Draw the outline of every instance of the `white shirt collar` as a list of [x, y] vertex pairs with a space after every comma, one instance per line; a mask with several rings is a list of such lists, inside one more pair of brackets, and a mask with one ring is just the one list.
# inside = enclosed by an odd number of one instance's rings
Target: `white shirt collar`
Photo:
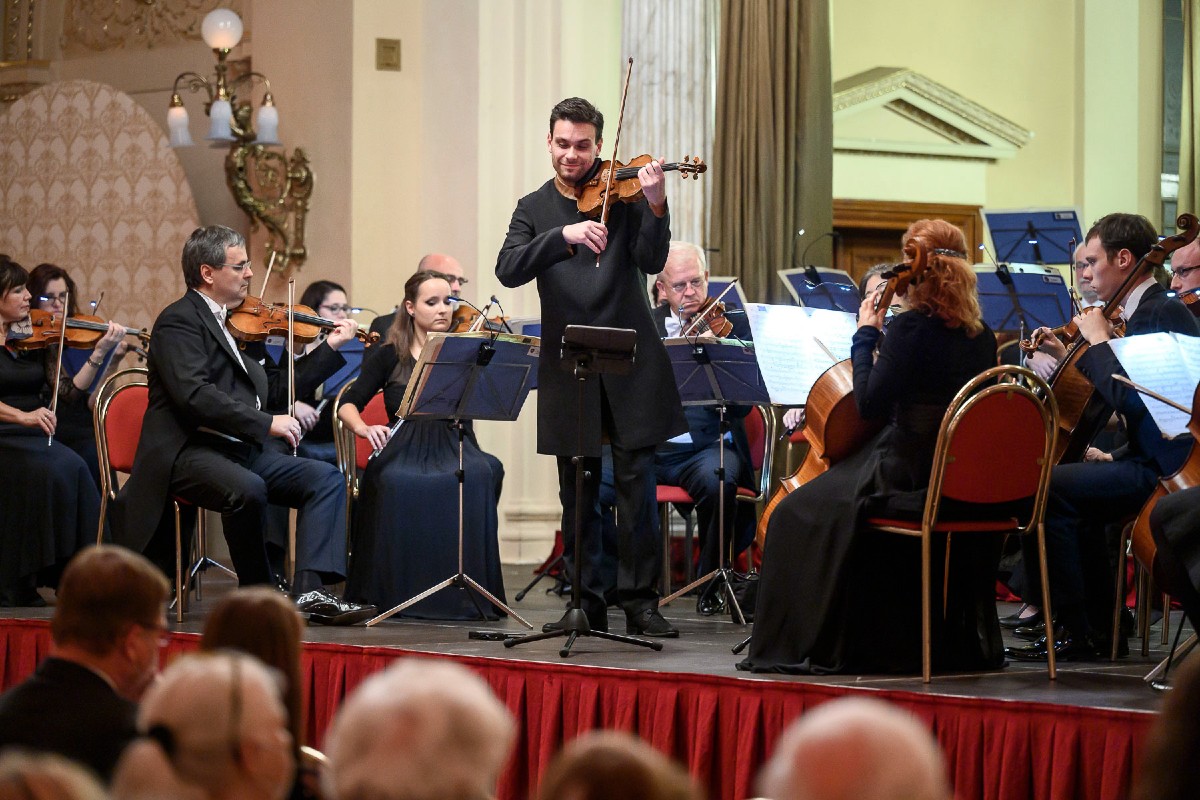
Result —
[[193, 289], [203, 300], [213, 314], [224, 324], [227, 312], [226, 307], [217, 303], [212, 298], [200, 291]]
[[1156, 282], [1153, 276], [1148, 276], [1130, 292], [1123, 306], [1121, 318], [1127, 322], [1134, 314], [1145, 292]]

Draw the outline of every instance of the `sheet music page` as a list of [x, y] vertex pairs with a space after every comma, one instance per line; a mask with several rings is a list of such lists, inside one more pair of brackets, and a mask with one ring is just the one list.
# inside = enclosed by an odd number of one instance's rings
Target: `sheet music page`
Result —
[[[1200, 376], [1200, 338], [1170, 333], [1153, 333], [1111, 340], [1109, 344], [1131, 380], [1189, 408]], [[1190, 415], [1146, 395], [1142, 395], [1142, 399], [1155, 422], [1165, 437], [1172, 438], [1188, 434], [1187, 427]]]
[[857, 328], [856, 316], [851, 313], [787, 305], [772, 305], [752, 303], [745, 307], [754, 337], [757, 360], [772, 402], [784, 405], [803, 405], [813, 384], [822, 373], [836, 362], [849, 358], [852, 338]]

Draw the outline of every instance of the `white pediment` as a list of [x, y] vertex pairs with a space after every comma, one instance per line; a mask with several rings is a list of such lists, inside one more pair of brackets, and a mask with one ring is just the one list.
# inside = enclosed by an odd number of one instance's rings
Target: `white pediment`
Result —
[[938, 83], [909, 69], [879, 67], [842, 79], [833, 85], [834, 151], [845, 153], [884, 154], [993, 161], [1013, 157], [1018, 149], [1028, 143], [1033, 133]]

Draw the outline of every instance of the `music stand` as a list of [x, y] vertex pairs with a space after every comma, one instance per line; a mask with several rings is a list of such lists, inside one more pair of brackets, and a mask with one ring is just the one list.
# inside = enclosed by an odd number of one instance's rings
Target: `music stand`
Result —
[[996, 266], [976, 266], [977, 290], [984, 322], [996, 333], [1027, 333], [1039, 327], [1057, 328], [1073, 318], [1073, 307], [1068, 288], [1061, 274], [1051, 268], [1030, 265], [1026, 266], [1000, 264]]
[[571, 458], [575, 468], [574, 556], [572, 566], [572, 584], [571, 603], [559, 629], [504, 639], [505, 648], [566, 635], [567, 641], [558, 653], [565, 659], [579, 636], [589, 636], [637, 645], [660, 651], [663, 643], [592, 629], [581, 604], [581, 587], [583, 487], [587, 474], [583, 465], [586, 450], [583, 442], [584, 386], [588, 378], [598, 373], [627, 374], [632, 368], [636, 353], [637, 334], [636, 330], [570, 325], [565, 328], [562, 344], [561, 368], [573, 373], [577, 382], [577, 454]]
[[455, 574], [366, 622], [370, 627], [447, 587], [464, 588], [483, 618], [483, 613], [472, 591], [481, 595], [497, 608], [528, 628], [533, 626], [465, 573], [463, 567], [464, 488], [465, 476], [463, 461], [465, 429], [464, 420], [482, 419], [504, 421], [515, 421], [529, 391], [529, 379], [534, 370], [540, 347], [540, 340], [525, 336], [482, 332], [470, 334], [430, 333], [415, 366], [397, 415], [404, 419], [427, 417], [448, 419], [458, 435], [459, 468], [456, 472], [458, 483], [458, 569]]
[[729, 429], [726, 413], [727, 404], [749, 405], [771, 403], [770, 398], [756, 360], [753, 344], [735, 340], [704, 338], [671, 338], [664, 341], [683, 405], [717, 406], [719, 416], [719, 465], [717, 473], [721, 490], [718, 497], [718, 540], [719, 556], [717, 568], [661, 600], [660, 607], [691, 590], [710, 581], [716, 582], [718, 592], [725, 591], [738, 624], [747, 624], [732, 589], [725, 540], [725, 436]]
[[846, 312], [857, 314], [861, 303], [857, 284], [849, 274], [842, 270], [811, 266], [802, 268], [778, 270], [777, 274], [798, 306]]
[[1035, 264], [1070, 264], [1073, 258], [1071, 243], [1083, 241], [1077, 212], [1073, 209], [1040, 209], [986, 210], [981, 212], [989, 229], [998, 262], [1005, 263], [1014, 261]]

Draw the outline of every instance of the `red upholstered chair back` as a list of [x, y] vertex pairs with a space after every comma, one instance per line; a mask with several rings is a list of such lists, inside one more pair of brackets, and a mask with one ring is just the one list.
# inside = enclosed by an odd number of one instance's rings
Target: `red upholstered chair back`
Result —
[[761, 470], [765, 457], [766, 424], [764, 420], [764, 411], [760, 406], [755, 406], [750, 413], [745, 417], [744, 422], [753, 469], [757, 471]]
[[949, 438], [945, 470], [942, 482], [942, 495], [956, 500], [978, 503], [1004, 503], [1034, 496], [1037, 492], [1049, 433], [1045, 428], [1043, 414], [1036, 399], [1030, 393], [1016, 390], [1011, 383], [986, 388], [963, 404], [945, 431]]
[[[369, 425], [390, 425], [393, 420], [389, 419], [384, 403], [382, 392], [377, 392], [362, 410], [361, 415], [364, 422]], [[368, 440], [354, 436], [356, 466], [360, 470], [364, 470], [368, 463], [368, 459], [372, 451], [372, 446]]]
[[96, 392], [94, 423], [103, 492], [108, 497], [115, 497], [116, 487], [111, 478], [111, 471], [129, 474], [132, 469], [148, 404], [147, 369], [139, 367], [119, 371], [108, 378]]

